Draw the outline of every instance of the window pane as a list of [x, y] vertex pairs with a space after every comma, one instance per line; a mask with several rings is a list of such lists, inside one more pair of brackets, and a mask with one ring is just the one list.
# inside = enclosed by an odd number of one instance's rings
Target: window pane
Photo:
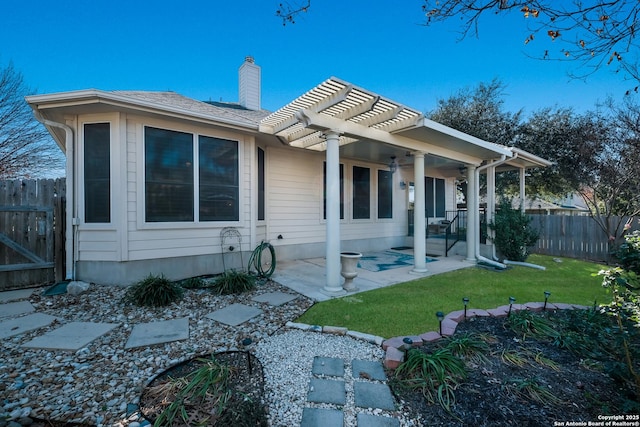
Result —
[[436, 208], [435, 211], [437, 217], [445, 217], [445, 179], [436, 178], [435, 181]]
[[257, 152], [258, 170], [258, 220], [265, 220], [265, 152], [259, 147]]
[[85, 207], [85, 222], [90, 223], [110, 223], [110, 123], [84, 124], [84, 185]]
[[[340, 197], [340, 219], [344, 219], [344, 165], [340, 163], [339, 168], [339, 175]], [[326, 162], [324, 162], [323, 167], [324, 167], [323, 172], [323, 217], [326, 221], [326, 196], [327, 192], [326, 179]]]
[[199, 189], [200, 205], [199, 209], [200, 221], [239, 221], [239, 198], [238, 155], [238, 142], [234, 141], [203, 136], [199, 136]]
[[353, 169], [353, 219], [366, 219], [370, 218], [370, 169], [354, 166]]
[[392, 174], [390, 171], [382, 170], [378, 170], [378, 218], [392, 218], [392, 202], [393, 198], [392, 189]]
[[193, 135], [186, 133], [146, 127], [145, 132], [145, 184], [146, 222], [156, 222], [194, 221], [193, 146]]

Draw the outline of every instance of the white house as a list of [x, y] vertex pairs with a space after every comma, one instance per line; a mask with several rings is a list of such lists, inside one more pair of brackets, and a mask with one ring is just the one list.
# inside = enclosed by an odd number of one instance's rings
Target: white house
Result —
[[[175, 279], [222, 272], [221, 230], [233, 227], [242, 236], [241, 250], [248, 254], [262, 241], [268, 241], [275, 247], [277, 259], [327, 258], [327, 283], [324, 289], [328, 294], [340, 292], [340, 251], [375, 251], [403, 245], [414, 246], [416, 274], [425, 271], [427, 225], [447, 217], [456, 210], [455, 182], [464, 170], [469, 183], [466, 258], [479, 259], [478, 175], [487, 172], [491, 204], [496, 169], [520, 168], [523, 194], [525, 168], [548, 166], [549, 162], [530, 153], [484, 141], [426, 119], [422, 113], [336, 78], [326, 80], [275, 112], [260, 109], [260, 69], [249, 56], [239, 69], [239, 103], [202, 102], [169, 92], [116, 91], [86, 90], [30, 96], [26, 100], [66, 154], [67, 205], [66, 278], [112, 284], [129, 284], [153, 272]], [[413, 237], [408, 236], [409, 193], [413, 195]]]

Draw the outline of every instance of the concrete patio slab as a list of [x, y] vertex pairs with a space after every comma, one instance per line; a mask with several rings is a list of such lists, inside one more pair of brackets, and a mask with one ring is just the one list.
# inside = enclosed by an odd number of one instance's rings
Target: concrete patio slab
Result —
[[279, 306], [291, 301], [297, 298], [297, 295], [287, 293], [279, 292], [273, 292], [262, 294], [253, 298], [252, 301], [267, 303], [273, 306]]
[[237, 326], [246, 321], [254, 317], [263, 313], [263, 310], [255, 307], [248, 306], [243, 304], [235, 303], [223, 308], [224, 309], [217, 310], [205, 316], [205, 317], [231, 326]]
[[354, 382], [354, 398], [356, 406], [366, 408], [377, 408], [385, 410], [395, 410], [395, 404], [390, 390], [388, 386], [384, 384], [373, 383], [369, 382], [362, 382]]
[[138, 324], [134, 326], [125, 346], [125, 349], [154, 345], [169, 342], [189, 339], [189, 322], [188, 318], [179, 318], [165, 321], [152, 322], [148, 323]]
[[357, 427], [399, 427], [400, 423], [398, 419], [388, 417], [380, 416], [373, 415], [364, 413], [359, 413], [357, 416]]
[[34, 290], [32, 289], [21, 289], [17, 290], [6, 291], [0, 292], [0, 303], [4, 303], [28, 298], [32, 294]]
[[300, 427], [344, 427], [344, 418], [343, 411], [333, 409], [313, 408], [307, 408], [303, 408], [303, 412]]
[[34, 330], [43, 327], [47, 326], [57, 319], [56, 317], [41, 313], [36, 313], [21, 317], [0, 322], [0, 339], [6, 338]]
[[120, 325], [113, 323], [73, 322], [72, 322], [41, 336], [36, 338], [24, 344], [23, 347], [34, 348], [39, 348], [53, 350], [57, 350], [76, 351]]
[[344, 377], [344, 360], [339, 358], [323, 357], [315, 356], [313, 362], [312, 373], [315, 375], [323, 375], [340, 377]]
[[5, 317], [9, 317], [22, 314], [31, 313], [35, 311], [35, 309], [31, 303], [27, 301], [19, 301], [15, 302], [0, 304], [0, 318]]
[[307, 398], [309, 402], [323, 403], [327, 403], [340, 405], [344, 405], [346, 401], [346, 395], [345, 382], [342, 380], [332, 380], [311, 378], [310, 383], [309, 392]]
[[375, 380], [380, 381], [386, 381], [387, 377], [381, 362], [377, 361], [359, 360], [356, 359], [352, 361], [352, 374], [353, 378], [363, 378]]

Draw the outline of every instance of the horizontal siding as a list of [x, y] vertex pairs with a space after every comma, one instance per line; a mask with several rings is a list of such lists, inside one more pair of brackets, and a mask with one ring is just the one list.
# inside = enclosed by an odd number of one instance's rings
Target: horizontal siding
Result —
[[113, 261], [117, 261], [119, 256], [119, 249], [117, 238], [117, 232], [114, 230], [85, 230], [79, 229], [77, 234], [78, 244], [78, 261], [92, 261], [96, 260]]

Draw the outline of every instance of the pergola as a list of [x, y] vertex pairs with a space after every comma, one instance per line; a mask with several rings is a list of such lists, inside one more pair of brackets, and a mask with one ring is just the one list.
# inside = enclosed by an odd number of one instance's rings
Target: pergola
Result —
[[414, 274], [426, 273], [426, 243], [424, 183], [425, 167], [456, 171], [463, 167], [467, 170], [468, 187], [467, 202], [468, 216], [467, 239], [467, 260], [480, 259], [478, 219], [479, 197], [478, 173], [487, 170], [489, 193], [487, 197], [489, 204], [495, 206], [495, 168], [520, 168], [521, 198], [524, 199], [524, 172], [526, 168], [550, 166], [550, 162], [525, 151], [488, 142], [427, 119], [422, 113], [336, 78], [332, 77], [263, 119], [259, 127], [261, 132], [275, 135], [285, 143], [293, 147], [326, 152], [327, 205], [326, 210], [326, 285], [323, 290], [329, 295], [339, 295], [343, 293], [340, 276], [340, 181], [339, 170], [340, 156], [386, 164], [390, 159], [411, 153], [413, 160], [415, 188], [414, 221]]

